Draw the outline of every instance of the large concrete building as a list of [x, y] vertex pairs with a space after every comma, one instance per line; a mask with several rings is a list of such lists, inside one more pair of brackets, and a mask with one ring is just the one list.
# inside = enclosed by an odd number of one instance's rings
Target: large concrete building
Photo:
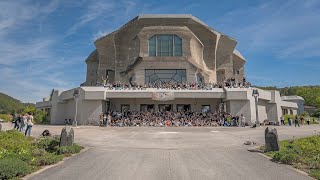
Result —
[[[101, 113], [108, 111], [121, 111], [126, 108], [136, 112], [147, 109], [152, 109], [156, 111], [167, 110], [176, 111], [182, 109], [188, 109], [194, 111], [214, 111], [223, 110], [233, 114], [244, 114], [248, 124], [255, 122], [257, 109], [260, 121], [267, 119], [271, 121], [278, 121], [285, 109], [289, 109], [293, 114], [297, 113], [298, 106], [296, 102], [282, 101], [278, 91], [270, 91], [260, 90], [257, 105], [252, 94], [252, 88], [215, 88], [208, 90], [169, 90], [149, 88], [142, 90], [111, 90], [97, 85], [106, 79], [111, 83], [120, 81], [127, 84], [135, 83], [140, 84], [166, 82], [189, 83], [193, 82], [202, 83], [213, 83], [222, 84], [227, 78], [234, 78], [237, 83], [243, 81], [245, 59], [236, 48], [237, 40], [213, 29], [192, 15], [141, 15], [136, 17], [117, 30], [105, 36], [98, 39], [94, 42], [96, 48], [86, 60], [87, 68], [86, 80], [81, 86], [64, 92], [56, 90], [52, 92], [50, 97], [36, 104], [37, 109], [45, 109], [50, 115], [51, 124], [63, 124], [65, 119], [74, 120], [76, 115], [79, 124], [91, 121], [98, 121]], [[79, 98], [74, 98], [74, 90], [79, 91]], [[160, 96], [165, 98], [154, 98]]]

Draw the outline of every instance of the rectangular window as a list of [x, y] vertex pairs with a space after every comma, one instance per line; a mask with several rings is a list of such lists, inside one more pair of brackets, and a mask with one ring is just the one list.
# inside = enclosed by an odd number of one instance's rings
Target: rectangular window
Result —
[[122, 114], [124, 112], [126, 112], [130, 110], [130, 105], [126, 104], [122, 104], [121, 106], [121, 110]]
[[176, 35], [153, 35], [149, 40], [149, 56], [182, 56], [182, 39]]
[[145, 72], [145, 83], [162, 83], [166, 82], [175, 83], [185, 83], [186, 81], [186, 70], [184, 69], [146, 69]]
[[159, 110], [160, 112], [165, 111], [172, 111], [172, 104], [159, 104]]
[[189, 104], [177, 104], [177, 111], [179, 112], [183, 111], [186, 112], [191, 111], [191, 105]]
[[141, 104], [140, 107], [140, 111], [145, 112], [154, 112], [154, 104]]
[[207, 113], [211, 111], [210, 109], [210, 105], [202, 105], [202, 112]]

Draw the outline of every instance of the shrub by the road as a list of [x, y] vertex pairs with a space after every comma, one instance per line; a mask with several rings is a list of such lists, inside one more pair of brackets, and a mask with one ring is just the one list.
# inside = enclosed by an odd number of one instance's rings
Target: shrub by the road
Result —
[[38, 169], [42, 166], [54, 164], [60, 161], [65, 157], [80, 152], [82, 148], [81, 146], [74, 144], [73, 146], [65, 147], [59, 147], [59, 137], [43, 137], [38, 139], [34, 138], [26, 137], [21, 133], [15, 130], [11, 130], [4, 132], [5, 131], [0, 132], [0, 179], [5, 179], [18, 178], [26, 175]]
[[20, 159], [16, 158], [11, 158], [8, 157], [0, 159], [0, 179], [10, 179], [12, 178], [24, 176], [32, 172], [32, 168], [29, 164], [25, 162]]
[[57, 154], [75, 154], [80, 152], [82, 148], [82, 147], [76, 144], [72, 145], [74, 146], [65, 146], [59, 147], [56, 151]]
[[271, 156], [274, 160], [285, 164], [289, 164], [306, 172], [311, 176], [315, 178], [320, 180], [320, 136], [318, 135], [314, 135], [314, 136], [298, 139], [281, 141], [280, 144], [280, 151], [276, 152], [271, 152], [265, 153], [270, 156]]

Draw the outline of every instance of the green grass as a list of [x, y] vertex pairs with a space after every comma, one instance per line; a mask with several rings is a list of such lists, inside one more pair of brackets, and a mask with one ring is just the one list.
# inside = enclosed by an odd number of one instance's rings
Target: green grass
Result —
[[26, 137], [21, 133], [15, 130], [11, 130], [4, 132], [0, 132], [0, 179], [17, 179], [33, 172], [39, 169], [43, 166], [54, 164], [62, 160], [63, 158], [80, 152], [83, 147], [76, 144], [72, 146], [63, 147], [59, 147], [59, 137], [46, 137], [38, 138]]
[[275, 161], [291, 165], [297, 168], [306, 172], [311, 176], [319, 180], [320, 180], [320, 135], [315, 135], [309, 137], [291, 140], [280, 141], [280, 151], [276, 152], [266, 152], [265, 154], [271, 157]]

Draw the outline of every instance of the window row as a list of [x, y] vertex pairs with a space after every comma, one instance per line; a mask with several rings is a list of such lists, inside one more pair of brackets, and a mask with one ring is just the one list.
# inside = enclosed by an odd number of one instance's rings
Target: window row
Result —
[[[140, 104], [140, 111], [147, 112], [151, 112], [155, 111], [155, 105], [153, 104]], [[180, 112], [181, 111], [191, 111], [191, 105], [189, 104], [177, 104], [176, 107], [176, 111]], [[158, 110], [161, 111], [173, 111], [173, 105], [171, 104], [159, 104], [158, 106]], [[130, 110], [130, 105], [128, 104], [122, 104], [121, 107], [121, 112], [125, 112]], [[206, 113], [211, 111], [210, 105], [202, 105], [202, 112], [204, 112]]]
[[176, 35], [153, 35], [149, 40], [149, 56], [182, 56], [182, 39]]

